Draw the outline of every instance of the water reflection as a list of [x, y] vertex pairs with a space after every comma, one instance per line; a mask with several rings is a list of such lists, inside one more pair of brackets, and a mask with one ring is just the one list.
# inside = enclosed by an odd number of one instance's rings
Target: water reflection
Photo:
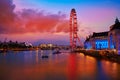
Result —
[[76, 80], [77, 72], [77, 64], [76, 55], [71, 53], [69, 56], [68, 61], [68, 80]]
[[[53, 51], [51, 50], [44, 51], [38, 50], [35, 51], [23, 51], [17, 52], [1, 53], [0, 56], [0, 80], [119, 80], [120, 68], [120, 64], [104, 60], [98, 60], [94, 58], [89, 56], [85, 56], [84, 54], [78, 53], [64, 53], [52, 55]], [[42, 59], [41, 55], [48, 55], [49, 57], [50, 58]]]
[[110, 78], [108, 77], [103, 69], [101, 61], [98, 60], [96, 68], [97, 68], [96, 71], [97, 71], [96, 76], [96, 80], [110, 80]]
[[[80, 56], [80, 60], [78, 62], [78, 68], [79, 66], [78, 72], [78, 76], [79, 76], [78, 79], [83, 80], [87, 80], [92, 79], [90, 80], [95, 80], [96, 75], [95, 77], [96, 71], [96, 59], [92, 58], [94, 57], [85, 56], [82, 54], [78, 55]], [[80, 73], [81, 74], [79, 74], [79, 73]]]
[[39, 50], [36, 50], [36, 64], [38, 64], [38, 56]]
[[[109, 76], [110, 79], [112, 79], [112, 80], [120, 80], [119, 74], [120, 74], [120, 64], [117, 63], [114, 63], [114, 62], [109, 62], [109, 61], [106, 61], [104, 60], [102, 61], [102, 67], [106, 75]], [[110, 76], [109, 75], [110, 75]]]

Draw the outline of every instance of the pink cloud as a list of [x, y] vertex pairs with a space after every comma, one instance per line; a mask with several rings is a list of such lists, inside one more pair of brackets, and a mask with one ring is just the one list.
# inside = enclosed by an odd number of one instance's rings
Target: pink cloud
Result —
[[[68, 29], [67, 20], [64, 18], [66, 18], [66, 14], [64, 14], [60, 12], [57, 13], [59, 14], [52, 14], [44, 13], [43, 10], [39, 11], [31, 9], [23, 9], [23, 10], [16, 13], [14, 12], [15, 6], [12, 2], [12, 0], [0, 0], [0, 12], [1, 10], [0, 15], [0, 33], [2, 34], [6, 34], [27, 33], [32, 32], [30, 33], [41, 32], [48, 32], [53, 33], [53, 31], [56, 32], [56, 31], [61, 32], [69, 32], [67, 31]], [[52, 30], [54, 29], [56, 28], [56, 30]]]

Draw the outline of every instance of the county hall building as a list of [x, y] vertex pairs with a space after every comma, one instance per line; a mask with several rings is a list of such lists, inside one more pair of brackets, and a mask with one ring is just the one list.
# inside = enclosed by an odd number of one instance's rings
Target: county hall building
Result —
[[101, 32], [97, 33], [95, 32], [91, 35], [88, 36], [90, 37], [87, 37], [84, 43], [84, 44], [85, 49], [92, 49], [101, 50], [105, 49], [110, 50], [116, 50], [119, 55], [120, 53], [120, 23], [117, 17], [114, 24], [110, 26], [110, 30], [105, 32]]

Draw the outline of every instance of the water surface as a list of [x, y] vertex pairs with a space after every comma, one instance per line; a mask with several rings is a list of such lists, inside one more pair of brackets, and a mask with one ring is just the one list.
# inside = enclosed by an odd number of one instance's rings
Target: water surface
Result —
[[[85, 56], [84, 54], [80, 53], [74, 53], [64, 52], [60, 54], [51, 54], [54, 52], [50, 50], [48, 51], [41, 51], [37, 50], [35, 51], [20, 51], [4, 53], [0, 53], [0, 80], [120, 80], [120, 64], [117, 63], [104, 60], [98, 60], [94, 58], [89, 56]], [[42, 58], [43, 54], [44, 55], [50, 56], [47, 58]]]

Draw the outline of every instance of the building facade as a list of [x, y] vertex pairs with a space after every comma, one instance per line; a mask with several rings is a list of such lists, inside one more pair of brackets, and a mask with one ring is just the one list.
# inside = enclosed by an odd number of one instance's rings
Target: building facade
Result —
[[84, 43], [84, 47], [87, 49], [94, 49], [99, 50], [104, 49], [108, 49], [108, 32], [104, 32], [96, 33], [94, 31], [93, 35], [90, 35], [86, 40]]
[[93, 34], [86, 38], [85, 42], [84, 43], [85, 50], [86, 49], [90, 49], [103, 50], [104, 49], [115, 50], [119, 53], [117, 54], [120, 54], [120, 23], [118, 19], [119, 18], [116, 18], [115, 23], [115, 25], [114, 23], [111, 27], [110, 25], [110, 30], [109, 31], [96, 33], [94, 32]]

